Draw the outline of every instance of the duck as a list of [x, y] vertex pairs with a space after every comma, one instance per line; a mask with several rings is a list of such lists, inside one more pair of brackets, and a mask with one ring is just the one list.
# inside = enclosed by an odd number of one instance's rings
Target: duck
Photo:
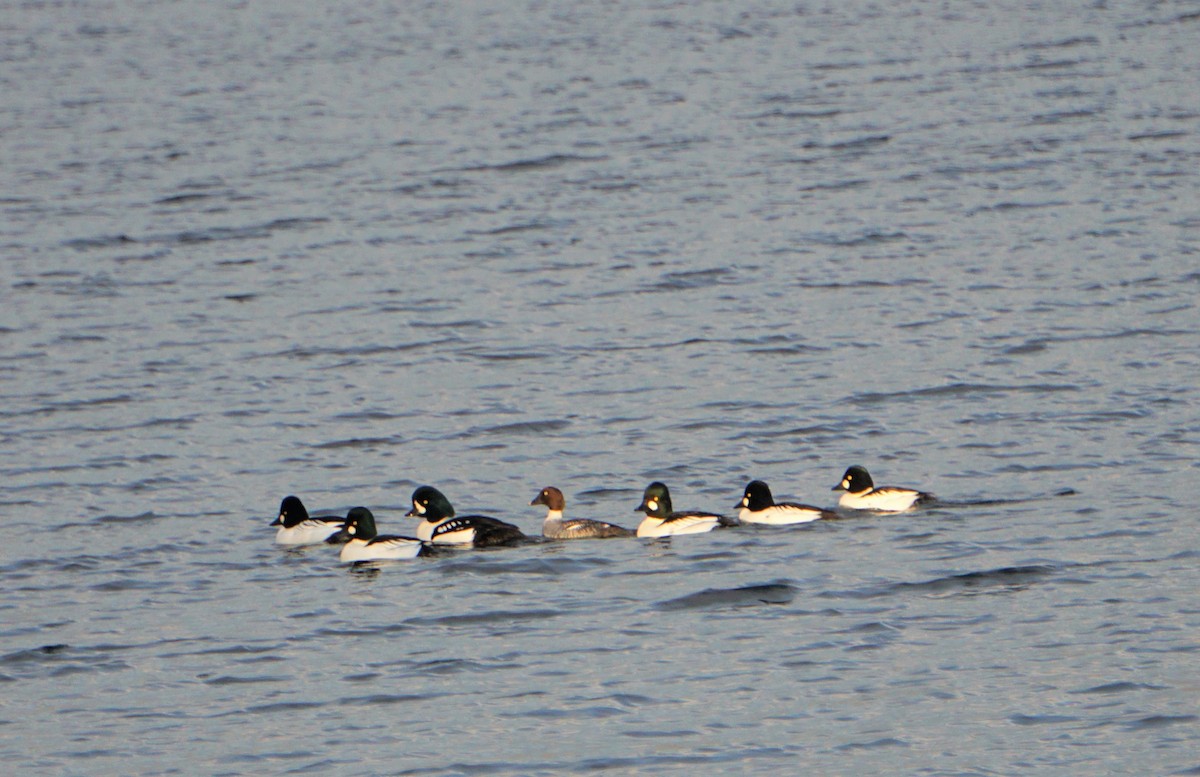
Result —
[[834, 512], [810, 505], [785, 502], [776, 504], [768, 485], [764, 481], [754, 480], [747, 484], [742, 498], [734, 509], [739, 509], [738, 518], [741, 523], [780, 525], [803, 523], [839, 517]]
[[830, 490], [846, 492], [840, 496], [838, 503], [839, 507], [850, 509], [889, 512], [901, 512], [918, 505], [933, 501], [937, 498], [933, 494], [904, 487], [886, 486], [876, 487], [872, 478], [865, 467], [855, 464], [847, 469], [838, 485]]
[[570, 539], [627, 537], [635, 536], [636, 531], [602, 521], [587, 519], [564, 519], [565, 498], [558, 488], [550, 486], [545, 488], [530, 502], [530, 506], [545, 505], [548, 509], [542, 531], [544, 538], [565, 540]]
[[347, 543], [342, 547], [339, 558], [341, 562], [346, 563], [365, 561], [414, 558], [420, 555], [425, 545], [421, 540], [412, 537], [393, 535], [378, 535], [373, 514], [368, 508], [359, 506], [351, 509], [345, 518], [343, 531]]
[[282, 500], [277, 518], [268, 525], [280, 527], [276, 533], [275, 542], [280, 545], [297, 546], [340, 541], [335, 538], [343, 528], [344, 520], [341, 516], [310, 517], [301, 500], [292, 494]]
[[480, 547], [511, 544], [524, 540], [525, 536], [518, 527], [491, 517], [480, 515], [469, 515], [456, 517], [455, 511], [449, 500], [436, 488], [426, 485], [417, 488], [412, 495], [412, 509], [405, 515], [420, 518], [417, 530], [417, 538], [435, 544], [453, 544]]
[[668, 487], [663, 482], [654, 481], [645, 490], [641, 504], [636, 508], [634, 512], [644, 512], [646, 516], [636, 530], [637, 537], [663, 537], [677, 535], [703, 533], [711, 531], [719, 526], [734, 525], [726, 516], [698, 511], [673, 511]]

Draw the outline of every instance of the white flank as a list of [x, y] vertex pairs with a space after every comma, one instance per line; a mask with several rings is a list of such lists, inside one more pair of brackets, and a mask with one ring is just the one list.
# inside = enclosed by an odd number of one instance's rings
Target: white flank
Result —
[[636, 533], [638, 537], [659, 537], [710, 532], [719, 525], [719, 518], [715, 515], [702, 514], [700, 515], [686, 516], [675, 520], [667, 521], [648, 516], [640, 523]]
[[376, 542], [366, 541], [359, 539], [353, 539], [343, 546], [340, 555], [340, 560], [347, 563], [359, 561], [415, 558], [419, 553], [422, 545], [421, 541], [402, 538], [397, 538]]
[[865, 492], [855, 493], [845, 492], [838, 501], [839, 506], [850, 509], [889, 512], [899, 512], [911, 509], [921, 494], [916, 490], [891, 487], [882, 487]]
[[441, 533], [430, 540], [436, 544], [470, 544], [474, 542], [475, 531], [473, 527], [469, 527], [456, 531]]
[[738, 518], [743, 523], [750, 523], [774, 525], [783, 525], [812, 522], [820, 519], [822, 515], [820, 510], [812, 510], [790, 505], [775, 505], [758, 511], [752, 511], [747, 508], [743, 508], [739, 511]]
[[310, 519], [302, 522], [291, 528], [280, 527], [277, 532], [275, 540], [279, 545], [305, 545], [322, 543], [331, 536], [341, 530], [343, 524]]

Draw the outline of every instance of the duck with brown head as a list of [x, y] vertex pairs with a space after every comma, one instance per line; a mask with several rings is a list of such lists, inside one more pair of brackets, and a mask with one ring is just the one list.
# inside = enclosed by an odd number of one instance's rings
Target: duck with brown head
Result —
[[629, 537], [637, 534], [633, 530], [609, 523], [590, 519], [564, 519], [565, 498], [558, 488], [551, 486], [545, 488], [531, 501], [530, 505], [544, 505], [549, 509], [543, 523], [543, 537], [563, 540], [570, 539]]

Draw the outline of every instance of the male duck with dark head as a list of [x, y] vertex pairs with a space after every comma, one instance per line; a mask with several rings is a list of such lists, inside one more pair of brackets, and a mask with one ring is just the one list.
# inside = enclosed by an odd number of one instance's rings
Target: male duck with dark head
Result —
[[370, 510], [364, 507], [355, 507], [350, 510], [345, 519], [342, 532], [347, 540], [340, 553], [340, 560], [347, 563], [351, 562], [416, 558], [421, 552], [425, 544], [417, 538], [394, 535], [378, 535], [373, 516]]
[[871, 476], [863, 466], [855, 465], [846, 470], [841, 481], [831, 489], [844, 492], [839, 499], [839, 507], [858, 510], [869, 510], [885, 512], [899, 512], [936, 500], [933, 494], [903, 487], [887, 486], [876, 487]]
[[292, 546], [339, 542], [337, 538], [345, 520], [339, 516], [310, 517], [304, 505], [298, 497], [290, 495], [282, 500], [277, 517], [269, 526], [279, 526], [275, 540], [277, 544]]
[[786, 502], [776, 503], [767, 484], [760, 480], [754, 480], [747, 485], [742, 498], [735, 508], [740, 510], [737, 518], [743, 523], [778, 525], [805, 523], [823, 519], [838, 518], [836, 513], [810, 505]]
[[636, 535], [633, 530], [602, 521], [587, 519], [564, 519], [565, 499], [562, 493], [558, 488], [552, 486], [545, 488], [531, 501], [529, 505], [544, 505], [549, 509], [543, 523], [543, 537], [563, 540], [570, 539], [627, 537]]
[[641, 504], [634, 511], [644, 512], [646, 516], [637, 529], [637, 537], [663, 537], [677, 535], [703, 533], [711, 531], [719, 526], [735, 525], [735, 522], [722, 515], [698, 511], [673, 511], [670, 494], [666, 485], [657, 481], [650, 484], [645, 490]]
[[417, 531], [418, 538], [436, 544], [470, 545], [480, 547], [512, 544], [525, 539], [525, 535], [515, 526], [491, 517], [479, 515], [456, 516], [454, 508], [446, 497], [436, 488], [429, 486], [421, 486], [412, 493], [412, 509], [406, 515], [421, 518]]

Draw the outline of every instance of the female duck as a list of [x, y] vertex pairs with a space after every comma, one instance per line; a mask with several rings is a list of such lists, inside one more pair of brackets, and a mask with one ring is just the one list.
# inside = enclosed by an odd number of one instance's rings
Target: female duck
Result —
[[544, 505], [549, 509], [543, 523], [543, 536], [550, 539], [569, 539], [626, 537], [636, 535], [633, 530], [602, 521], [587, 519], [564, 519], [565, 498], [558, 488], [552, 486], [545, 488], [531, 501], [530, 505]]
[[637, 537], [659, 537], [710, 532], [719, 526], [734, 525], [727, 517], [716, 514], [697, 511], [673, 512], [669, 490], [665, 484], [657, 481], [650, 484], [645, 490], [642, 502], [634, 511], [644, 512], [646, 516], [637, 529]]
[[301, 500], [295, 496], [287, 496], [282, 500], [277, 518], [268, 525], [280, 527], [276, 534], [275, 542], [281, 545], [296, 546], [340, 541], [335, 539], [343, 527], [344, 519], [339, 516], [328, 516], [311, 518]]
[[933, 494], [909, 488], [889, 486], [875, 487], [871, 476], [863, 466], [854, 465], [846, 470], [840, 483], [831, 489], [835, 491], [843, 491], [838, 503], [840, 507], [859, 510], [870, 510], [886, 512], [900, 512], [934, 500]]
[[373, 515], [370, 510], [364, 507], [355, 507], [350, 510], [345, 519], [343, 531], [347, 540], [340, 553], [340, 560], [345, 563], [362, 561], [415, 558], [421, 553], [424, 543], [416, 538], [392, 535], [378, 536]]
[[811, 505], [785, 502], [776, 504], [767, 483], [755, 479], [747, 485], [741, 500], [734, 508], [740, 508], [738, 518], [743, 523], [751, 523], [777, 525], [804, 523], [823, 519], [838, 518], [837, 514]]
[[463, 544], [478, 547], [512, 544], [525, 538], [524, 534], [515, 526], [491, 517], [479, 515], [456, 516], [455, 511], [448, 499], [438, 490], [430, 486], [421, 486], [412, 493], [412, 508], [406, 516], [421, 518], [417, 531], [418, 538], [436, 544]]

